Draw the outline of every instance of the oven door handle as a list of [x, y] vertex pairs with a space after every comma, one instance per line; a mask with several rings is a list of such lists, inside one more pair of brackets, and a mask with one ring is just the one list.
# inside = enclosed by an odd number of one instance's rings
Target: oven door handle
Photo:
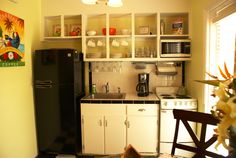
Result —
[[167, 111], [165, 110], [161, 110], [162, 113], [167, 113]]
[[137, 110], [140, 112], [143, 112], [147, 110], [143, 108], [141, 108]]

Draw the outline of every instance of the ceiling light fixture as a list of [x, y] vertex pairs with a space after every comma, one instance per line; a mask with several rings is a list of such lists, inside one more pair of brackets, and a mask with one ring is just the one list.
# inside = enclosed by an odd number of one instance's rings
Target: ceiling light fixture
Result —
[[92, 5], [97, 4], [104, 3], [109, 6], [112, 7], [121, 7], [123, 4], [122, 0], [80, 0], [83, 1], [81, 2], [85, 4]]

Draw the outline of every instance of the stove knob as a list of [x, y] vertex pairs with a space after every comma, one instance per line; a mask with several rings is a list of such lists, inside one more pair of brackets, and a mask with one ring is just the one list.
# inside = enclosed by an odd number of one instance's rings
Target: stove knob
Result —
[[167, 102], [165, 102], [161, 103], [165, 106], [167, 106]]
[[179, 104], [177, 105], [182, 106], [182, 102], [181, 101], [177, 103]]

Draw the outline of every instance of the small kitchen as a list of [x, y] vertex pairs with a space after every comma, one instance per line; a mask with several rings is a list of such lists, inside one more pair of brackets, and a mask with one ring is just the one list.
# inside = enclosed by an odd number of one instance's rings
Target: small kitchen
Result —
[[[194, 81], [201, 72], [194, 70], [193, 65], [203, 68], [200, 61], [203, 55], [197, 52], [204, 46], [196, 47], [199, 37], [195, 38], [198, 35], [193, 31], [198, 20], [194, 21], [198, 13], [202, 11], [204, 7], [209, 5], [212, 1], [203, 2], [203, 6], [195, 6], [195, 2], [184, 0], [170, 0], [166, 1], [158, 0], [150, 0], [137, 4], [137, 0], [123, 0], [123, 5], [120, 9], [107, 6], [102, 2], [96, 5], [90, 6], [74, 0], [64, 1], [54, 1], [40, 0], [40, 10], [37, 16], [40, 22], [35, 32], [38, 32], [38, 36], [32, 39], [32, 41], [40, 41], [33, 44], [34, 48], [29, 49], [33, 52], [27, 61], [33, 65], [35, 50], [60, 49], [68, 48], [76, 50], [76, 54], [80, 54], [79, 60], [83, 60], [84, 76], [83, 82], [84, 94], [80, 101], [75, 101], [80, 103], [77, 113], [76, 126], [77, 131], [76, 136], [77, 154], [92, 155], [101, 155], [121, 153], [127, 145], [131, 144], [141, 153], [149, 154], [164, 153], [169, 153], [172, 145], [170, 138], [173, 135], [168, 135], [168, 131], [174, 131], [174, 127], [170, 126], [170, 122], [174, 122], [172, 112], [173, 108], [187, 109], [195, 111], [203, 109], [201, 96], [198, 92], [201, 86], [195, 85]], [[43, 156], [47, 152], [43, 143], [42, 149], [38, 149], [37, 140], [38, 131], [36, 122], [31, 125], [35, 125], [36, 129], [29, 127], [35, 135], [30, 137], [34, 138], [31, 142], [35, 148], [30, 151], [35, 157], [41, 151]], [[80, 34], [74, 34], [69, 32], [70, 28], [80, 26]], [[60, 24], [61, 35], [54, 35], [55, 24]], [[116, 28], [116, 33], [113, 35], [107, 33], [104, 35], [104, 27], [106, 32], [110, 31], [110, 27]], [[182, 142], [189, 143], [193, 143], [187, 138], [183, 138]], [[122, 98], [116, 98], [116, 94], [122, 94]], [[33, 66], [26, 65], [27, 68], [33, 70]], [[34, 102], [32, 98], [30, 105], [34, 107]], [[56, 144], [56, 149], [60, 149], [60, 144]], [[33, 90], [30, 97], [35, 98]], [[176, 28], [180, 28], [180, 32], [175, 32]], [[95, 30], [96, 34], [88, 34]], [[21, 5], [20, 2], [12, 5]], [[55, 154], [52, 150], [49, 154]], [[35, 79], [32, 73], [31, 78]], [[13, 10], [14, 6], [9, 7]]]
[[[193, 98], [187, 91], [185, 84], [185, 71], [186, 63], [191, 61], [191, 43], [190, 12], [185, 10], [179, 11], [158, 11], [153, 12], [149, 11], [141, 12], [116, 13], [114, 12], [100, 13], [83, 13], [76, 15], [45, 15], [43, 19], [43, 37], [44, 43], [49, 49], [44, 49], [35, 53], [34, 68], [43, 67], [35, 73], [35, 83], [41, 82], [38, 89], [36, 86], [36, 100], [42, 96], [40, 86], [48, 81], [44, 77], [44, 70], [50, 70], [50, 62], [51, 58], [49, 54], [55, 53], [55, 48], [51, 52], [48, 45], [53, 44], [58, 48], [58, 42], [69, 40], [80, 43], [82, 52], [85, 68], [85, 70], [74, 70], [86, 74], [84, 82], [86, 91], [85, 96], [81, 98], [80, 103], [75, 102], [77, 112], [75, 110], [77, 143], [76, 152], [83, 154], [117, 154], [131, 144], [141, 153], [157, 154], [158, 153], [170, 153], [172, 145], [173, 134], [167, 133], [170, 128], [173, 132], [175, 128], [172, 111], [174, 108], [183, 109], [187, 109], [197, 111], [197, 99]], [[41, 152], [58, 151], [63, 153], [63, 149], [53, 148], [58, 145], [56, 141], [46, 143], [43, 141], [46, 129], [38, 133], [40, 150]], [[41, 108], [48, 103], [43, 101], [43, 105], [36, 103], [36, 111], [39, 121], [43, 116], [38, 111], [47, 111], [47, 108]], [[190, 138], [185, 138], [185, 133], [181, 131], [183, 137], [181, 141], [185, 143], [192, 143]], [[65, 81], [64, 76], [60, 72], [68, 71], [70, 70], [59, 70], [59, 80]], [[48, 60], [49, 64], [41, 66], [40, 61]], [[77, 86], [79, 94], [84, 92], [82, 87]], [[54, 28], [59, 26], [62, 31], [58, 33]], [[70, 114], [61, 114], [57, 117], [66, 117]], [[43, 122], [40, 122], [39, 130], [43, 128]], [[66, 105], [61, 105], [61, 109], [66, 109]], [[57, 52], [62, 53], [64, 48], [63, 47]], [[106, 5], [102, 2], [94, 5]], [[65, 91], [62, 94], [68, 95], [70, 93]], [[65, 68], [67, 64], [61, 61]], [[59, 58], [58, 64], [60, 69], [60, 57]], [[69, 102], [64, 98], [62, 102]], [[70, 131], [64, 130], [65, 134]], [[46, 144], [56, 144], [48, 146]], [[62, 146], [68, 146], [66, 143]], [[70, 57], [71, 53], [66, 56]], [[173, 124], [169, 124], [170, 120]], [[65, 53], [70, 51], [65, 50]]]

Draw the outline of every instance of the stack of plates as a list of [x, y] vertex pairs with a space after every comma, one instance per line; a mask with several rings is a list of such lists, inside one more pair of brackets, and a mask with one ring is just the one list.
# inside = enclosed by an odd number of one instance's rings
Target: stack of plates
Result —
[[114, 53], [110, 54], [110, 57], [113, 58], [122, 58], [122, 53]]
[[102, 53], [100, 52], [97, 52], [93, 53], [87, 53], [86, 56], [88, 58], [101, 58], [102, 57]]

